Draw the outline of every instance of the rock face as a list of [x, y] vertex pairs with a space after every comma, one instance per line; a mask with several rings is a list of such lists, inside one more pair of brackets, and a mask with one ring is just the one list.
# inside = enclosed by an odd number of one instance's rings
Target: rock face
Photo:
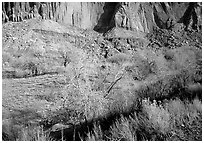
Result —
[[202, 7], [200, 3], [141, 3], [135, 2], [133, 3], [122, 3], [118, 4], [113, 15], [112, 21], [111, 22], [117, 27], [121, 27], [130, 30], [137, 31], [148, 32], [152, 31], [153, 27], [158, 27], [164, 29], [168, 29], [172, 27], [177, 23], [182, 23], [187, 27], [191, 28], [196, 29], [200, 26], [202, 22], [201, 15], [201, 11]]
[[81, 2], [45, 2], [2, 2], [2, 22], [6, 22], [10, 21], [17, 22], [27, 19], [34, 18], [51, 19], [58, 22], [74, 26], [85, 29], [93, 29], [99, 32], [105, 32], [111, 28], [116, 27], [123, 28], [127, 30], [135, 31], [148, 32], [152, 31], [154, 27], [165, 29], [169, 29], [173, 27], [176, 23], [181, 23], [188, 29], [194, 29], [198, 30], [201, 29], [202, 19], [202, 3], [190, 2], [192, 3], [170, 2], [151, 3], [129, 2]]
[[[65, 24], [67, 24], [78, 27], [86, 29], [93, 29], [97, 24], [100, 18], [100, 17], [104, 12], [103, 8], [105, 4], [106, 3], [82, 3], [84, 2], [78, 3], [73, 3], [65, 2], [67, 3], [57, 2], [50, 2], [46, 3], [38, 2], [4, 2], [3, 5], [2, 10], [4, 15], [3, 18], [3, 22], [7, 22], [6, 15], [9, 19], [9, 21], [21, 21], [16, 19], [12, 20], [14, 19], [10, 18], [14, 16], [11, 15], [15, 15], [16, 18], [18, 14], [23, 19], [35, 18], [39, 15], [40, 15], [42, 19], [51, 19], [58, 22]], [[11, 10], [13, 9], [14, 11]], [[19, 14], [22, 13], [21, 15]]]

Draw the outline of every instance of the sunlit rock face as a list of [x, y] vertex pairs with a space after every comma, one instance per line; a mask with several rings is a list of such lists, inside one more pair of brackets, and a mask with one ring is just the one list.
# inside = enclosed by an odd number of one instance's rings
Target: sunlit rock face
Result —
[[2, 2], [2, 22], [6, 22], [10, 21], [17, 22], [27, 19], [36, 18], [47, 19], [51, 19], [58, 22], [85, 29], [93, 29], [99, 32], [105, 32], [113, 27], [123, 28], [127, 30], [135, 31], [148, 32], [152, 31], [154, 27], [165, 29], [171, 28], [177, 23], [181, 23], [187, 28], [196, 29], [196, 30], [201, 28], [202, 20], [202, 3], [190, 2], [192, 3], [170, 2], [150, 3], [130, 2], [83, 2]]
[[136, 2], [132, 3], [119, 3], [115, 9], [115, 13], [113, 15], [112, 21], [113, 25], [117, 27], [121, 27], [129, 30], [146, 32], [150, 32], [153, 28], [154, 27], [156, 27], [164, 29], [168, 29], [175, 25], [177, 23], [183, 23], [186, 27], [190, 26], [194, 29], [199, 28], [202, 22], [201, 15], [202, 14], [201, 10], [202, 8], [201, 3], [169, 3], [141, 3]]

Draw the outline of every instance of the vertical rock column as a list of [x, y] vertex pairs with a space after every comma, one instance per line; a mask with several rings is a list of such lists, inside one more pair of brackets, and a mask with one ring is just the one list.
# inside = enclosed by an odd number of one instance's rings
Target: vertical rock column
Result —
[[117, 27], [123, 28], [128, 30], [137, 31], [148, 32], [147, 24], [145, 16], [145, 12], [142, 4], [140, 3], [134, 3], [125, 2], [121, 3], [116, 7], [114, 17], [112, 19], [112, 23]]
[[55, 5], [53, 9], [54, 17], [54, 21], [78, 27], [86, 29], [93, 29], [94, 27], [97, 23], [100, 17], [100, 16], [103, 12], [103, 7], [104, 3], [96, 2], [98, 3], [86, 2], [74, 2], [60, 3], [61, 2], [53, 4]]

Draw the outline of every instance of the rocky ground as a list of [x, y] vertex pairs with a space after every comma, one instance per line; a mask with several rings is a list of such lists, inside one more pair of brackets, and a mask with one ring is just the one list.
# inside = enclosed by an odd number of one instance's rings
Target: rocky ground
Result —
[[[117, 114], [129, 113], [133, 109], [137, 108], [141, 99], [147, 98], [160, 101], [167, 100], [177, 97], [181, 99], [192, 99], [197, 95], [201, 100], [201, 94], [199, 94], [202, 84], [202, 31], [185, 31], [179, 32], [175, 30], [176, 26], [170, 30], [157, 29], [148, 34], [142, 32], [140, 33], [118, 28], [114, 28], [103, 34], [90, 30], [86, 30], [75, 27], [66, 26], [50, 20], [30, 19], [20, 22], [8, 22], [2, 25], [2, 73], [3, 77], [2, 84], [2, 114], [3, 136], [5, 140], [17, 140], [19, 136], [19, 130], [28, 126], [43, 126], [45, 131], [51, 131], [53, 135], [56, 130], [60, 131], [64, 128], [69, 129], [69, 124], [76, 125], [78, 130], [84, 122], [90, 122]], [[196, 86], [196, 89], [190, 88], [191, 85]], [[57, 125], [61, 126], [54, 129]]]

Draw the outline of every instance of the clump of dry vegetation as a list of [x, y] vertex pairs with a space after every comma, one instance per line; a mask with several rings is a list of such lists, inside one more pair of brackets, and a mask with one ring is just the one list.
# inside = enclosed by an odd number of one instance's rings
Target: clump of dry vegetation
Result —
[[[161, 103], [154, 101], [152, 102], [145, 98], [142, 102], [141, 110], [135, 111], [128, 115], [122, 115], [110, 126], [109, 130], [103, 131], [101, 128], [100, 124], [94, 123], [93, 131], [92, 132], [88, 132], [86, 138], [81, 138], [81, 140], [92, 141], [108, 140], [119, 141], [135, 141], [142, 140], [146, 141], [155, 140], [173, 141], [180, 140], [201, 140], [202, 130], [202, 118], [201, 120], [202, 112], [202, 104], [199, 99], [195, 99], [191, 102], [187, 101], [182, 101], [179, 99], [172, 100], [165, 103]], [[32, 128], [34, 127], [28, 127], [26, 128], [21, 128], [18, 137], [15, 138], [15, 140], [34, 141], [48, 141], [53, 140], [43, 130], [42, 128], [38, 127]], [[5, 137], [3, 133], [3, 140], [7, 140], [5, 134]], [[16, 131], [12, 130], [10, 131], [14, 133]]]
[[[70, 39], [62, 38], [67, 34], [45, 31], [32, 30], [31, 36], [40, 40], [37, 42], [31, 42], [31, 46], [19, 46], [19, 43], [13, 43], [22, 48], [19, 49], [14, 46], [4, 48], [3, 53], [3, 74], [4, 78], [21, 78], [19, 79], [5, 79], [4, 87], [12, 87], [12, 91], [8, 88], [3, 89], [3, 105], [13, 101], [12, 110], [21, 103], [23, 107], [24, 103], [18, 101], [21, 100], [26, 101], [26, 107], [35, 107], [28, 99], [37, 103], [42, 102], [41, 106], [36, 108], [36, 112], [41, 111], [38, 116], [42, 119], [32, 127], [25, 119], [20, 120], [23, 125], [18, 124], [15, 117], [10, 123], [3, 124], [3, 140], [30, 140], [34, 141], [55, 140], [117, 140], [128, 141], [151, 140], [202, 140], [202, 111], [201, 92], [193, 91], [189, 90], [189, 84], [201, 84], [202, 76], [202, 57], [193, 47], [185, 46], [173, 49], [161, 48], [156, 51], [150, 47], [144, 47], [128, 53], [118, 53], [106, 58], [94, 52], [104, 50], [102, 46], [94, 41], [88, 41], [86, 45], [82, 47], [84, 40], [82, 37], [71, 37]], [[62, 128], [51, 130], [57, 124], [61, 124]], [[6, 82], [13, 83], [12, 85], [7, 85]], [[67, 129], [62, 129], [64, 124]], [[66, 127], [71, 124], [70, 128]], [[46, 107], [42, 106], [44, 103]]]
[[[103, 140], [126, 141], [136, 141], [141, 140], [148, 141], [153, 140], [151, 141], [158, 140], [169, 141], [169, 140], [173, 141], [180, 140], [202, 140], [201, 133], [202, 135], [202, 122], [201, 115], [202, 111], [200, 110], [202, 106], [201, 100], [195, 99], [191, 102], [187, 101], [181, 101], [180, 99], [176, 99], [162, 103], [155, 101], [152, 102], [145, 98], [142, 102], [141, 111], [136, 111], [129, 115], [130, 116], [125, 116], [121, 115], [121, 117], [114, 122], [109, 131], [109, 135]], [[97, 140], [99, 139], [94, 137], [100, 134], [93, 134], [95, 135], [89, 136], [88, 140], [93, 140], [93, 139]], [[101, 128], [97, 128], [99, 129], [94, 129], [95, 132]]]

